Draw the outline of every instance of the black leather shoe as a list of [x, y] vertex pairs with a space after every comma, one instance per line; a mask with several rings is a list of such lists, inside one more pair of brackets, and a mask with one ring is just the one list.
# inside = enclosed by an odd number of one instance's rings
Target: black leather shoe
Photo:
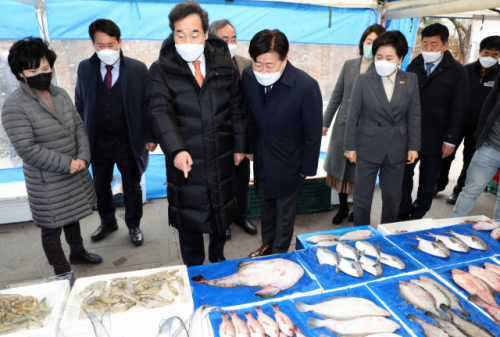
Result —
[[337, 214], [333, 217], [332, 221], [332, 225], [333, 224], [337, 225], [342, 223], [343, 220], [349, 216], [349, 209], [348, 207], [344, 208], [345, 207], [340, 207]]
[[407, 221], [410, 220], [410, 215], [408, 214], [398, 214], [397, 217], [397, 222]]
[[136, 246], [140, 246], [143, 244], [144, 240], [142, 231], [138, 228], [133, 228], [135, 229], [129, 229], [129, 231], [132, 243]]
[[349, 222], [353, 222], [354, 218], [353, 220], [353, 213], [352, 211], [349, 215], [348, 220]]
[[223, 256], [222, 258], [218, 259], [209, 254], [209, 261], [212, 263], [218, 263], [226, 260], [227, 259]]
[[446, 202], [449, 204], [455, 205], [459, 195], [458, 193], [453, 193], [447, 198]]
[[237, 220], [234, 222], [236, 225], [241, 227], [246, 233], [251, 234], [257, 234], [258, 231], [257, 228], [250, 220], [246, 219], [242, 221], [238, 220]]
[[231, 231], [229, 227], [226, 229], [225, 235], [226, 237], [226, 241], [227, 241], [231, 239]]
[[93, 241], [97, 241], [101, 240], [106, 237], [109, 233], [116, 231], [118, 229], [118, 225], [116, 221], [114, 222], [116, 223], [109, 225], [101, 225], [91, 236], [91, 240]]
[[72, 252], [70, 252], [70, 256], [69, 259], [71, 264], [99, 264], [103, 261], [102, 260], [101, 256], [89, 252], [85, 250], [82, 250], [84, 251], [78, 253]]

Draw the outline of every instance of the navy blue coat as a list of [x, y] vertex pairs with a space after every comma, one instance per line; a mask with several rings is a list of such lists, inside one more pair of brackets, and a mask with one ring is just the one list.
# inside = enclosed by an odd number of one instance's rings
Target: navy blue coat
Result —
[[250, 152], [254, 157], [254, 178], [257, 182], [262, 175], [265, 180], [265, 194], [267, 199], [276, 199], [293, 193], [301, 188], [304, 178], [300, 175], [311, 176], [316, 175], [322, 136], [322, 121], [323, 115], [321, 91], [317, 81], [306, 73], [287, 62], [284, 72], [278, 81], [273, 85], [273, 89], [266, 97], [264, 87], [257, 82], [251, 66], [246, 67], [242, 75], [242, 80], [250, 139]]
[[[149, 158], [148, 152], [145, 147], [146, 142], [154, 142], [148, 127], [147, 89], [149, 82], [149, 73], [145, 64], [137, 60], [126, 57], [121, 52], [120, 68], [119, 72], [125, 116], [131, 148], [135, 158], [136, 163], [141, 173], [144, 173], [147, 167]], [[98, 112], [98, 102], [99, 84], [101, 80], [100, 66], [101, 62], [95, 53], [91, 58], [81, 61], [78, 68], [78, 74], [75, 92], [75, 105], [85, 125], [85, 129], [89, 140], [92, 157], [94, 153], [97, 135]]]

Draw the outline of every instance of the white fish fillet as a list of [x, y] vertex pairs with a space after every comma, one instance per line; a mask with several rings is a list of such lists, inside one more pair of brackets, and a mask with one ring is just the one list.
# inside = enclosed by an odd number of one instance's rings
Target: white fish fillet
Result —
[[324, 240], [337, 241], [339, 241], [340, 236], [333, 234], [317, 234], [319, 235], [314, 235], [310, 237], [309, 237], [304, 241], [316, 244], [317, 243]]
[[325, 247], [335, 245], [336, 245], [341, 241], [327, 240], [322, 240], [315, 244], [315, 246], [321, 247]]
[[324, 247], [319, 247], [317, 250], [316, 254], [320, 265], [327, 264], [333, 266], [337, 266], [339, 262], [339, 258], [338, 254], [335, 253], [328, 249]]
[[322, 320], [310, 317], [307, 322], [307, 323], [310, 328], [315, 328], [324, 327], [329, 331], [337, 335], [373, 334], [378, 333], [391, 333], [401, 328], [401, 326], [392, 320], [382, 317], [364, 317], [347, 320], [336, 320], [330, 319]]
[[368, 238], [372, 236], [372, 232], [369, 230], [353, 230], [355, 231], [350, 231], [343, 234], [340, 238], [341, 241], [355, 241], [364, 239]]
[[317, 315], [324, 318], [330, 318], [340, 320], [350, 319], [368, 316], [374, 316], [389, 317], [390, 313], [373, 302], [367, 299], [355, 297], [332, 297], [334, 298], [329, 298], [317, 303], [309, 305], [299, 302], [295, 304], [297, 311], [302, 312], [312, 312]]

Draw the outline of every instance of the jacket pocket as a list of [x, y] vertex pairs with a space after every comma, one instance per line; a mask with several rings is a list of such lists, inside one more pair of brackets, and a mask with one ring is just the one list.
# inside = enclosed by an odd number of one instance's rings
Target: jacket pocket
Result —
[[367, 135], [371, 136], [373, 133], [373, 128], [363, 123], [360, 123], [358, 127], [358, 131], [359, 131]]
[[40, 169], [39, 168], [41, 180], [44, 185], [45, 185], [45, 181], [43, 173], [44, 172]]
[[403, 135], [407, 133], [407, 125], [403, 125], [399, 127], [400, 134]]

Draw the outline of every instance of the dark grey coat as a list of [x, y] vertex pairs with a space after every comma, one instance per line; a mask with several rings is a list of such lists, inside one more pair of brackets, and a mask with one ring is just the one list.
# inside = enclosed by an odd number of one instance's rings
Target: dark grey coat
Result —
[[[344, 181], [354, 182], [355, 172], [355, 166], [349, 163], [344, 156], [344, 146], [345, 130], [347, 119], [347, 115], [351, 94], [355, 79], [359, 75], [360, 71], [362, 57], [354, 59], [347, 60], [344, 64], [332, 94], [327, 108], [323, 117], [323, 126], [329, 128], [338, 109], [338, 114], [333, 127], [325, 161], [324, 166], [325, 171], [338, 179]], [[374, 69], [373, 62], [368, 68], [367, 72]]]
[[92, 206], [97, 202], [92, 179], [87, 169], [81, 171], [74, 174], [69, 173], [71, 160], [78, 158], [90, 163], [90, 149], [83, 123], [70, 97], [63, 89], [51, 85], [49, 89], [51, 94], [55, 112], [50, 109], [35, 93], [31, 88], [21, 81], [20, 86], [4, 103], [2, 114], [2, 123], [13, 146], [19, 156], [23, 161], [23, 167], [30, 206], [35, 226], [50, 229], [61, 227], [75, 222], [92, 213]]

